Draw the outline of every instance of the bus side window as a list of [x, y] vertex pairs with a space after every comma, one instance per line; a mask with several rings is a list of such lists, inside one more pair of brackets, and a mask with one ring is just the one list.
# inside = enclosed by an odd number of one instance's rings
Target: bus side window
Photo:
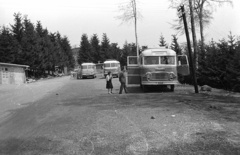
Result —
[[186, 56], [184, 55], [179, 55], [178, 58], [178, 64], [179, 66], [184, 65], [188, 65], [188, 61]]
[[137, 57], [130, 57], [129, 60], [129, 64], [137, 64]]

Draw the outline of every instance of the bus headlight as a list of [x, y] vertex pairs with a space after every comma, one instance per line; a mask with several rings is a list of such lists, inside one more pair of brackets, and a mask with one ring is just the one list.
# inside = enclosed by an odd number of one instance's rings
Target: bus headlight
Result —
[[148, 82], [150, 80], [152, 75], [151, 74], [150, 72], [147, 72], [146, 75]]
[[169, 74], [169, 79], [170, 81], [176, 78], [176, 75], [172, 72], [170, 73]]

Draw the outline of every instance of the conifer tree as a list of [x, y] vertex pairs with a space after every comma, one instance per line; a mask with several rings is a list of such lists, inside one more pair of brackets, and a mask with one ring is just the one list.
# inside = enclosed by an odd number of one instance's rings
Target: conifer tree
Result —
[[78, 63], [81, 64], [85, 62], [92, 62], [93, 60], [93, 59], [90, 52], [91, 51], [91, 47], [89, 42], [87, 34], [83, 34], [81, 38], [79, 53], [78, 58]]
[[18, 49], [15, 59], [15, 62], [20, 64], [24, 63], [24, 61], [22, 57], [22, 50], [21, 43], [23, 32], [22, 16], [21, 13], [14, 13], [14, 20], [15, 22], [12, 26], [10, 23], [11, 29], [11, 31], [16, 40], [17, 40], [18, 44], [16, 48]]
[[120, 59], [120, 48], [119, 48], [117, 43], [111, 43], [110, 46], [110, 50], [112, 54], [112, 58], [119, 61]]
[[74, 64], [75, 64], [73, 56], [71, 51], [71, 47], [68, 39], [65, 35], [62, 39], [61, 45], [63, 52], [65, 56], [64, 55], [65, 59], [64, 66], [70, 68], [74, 68]]
[[159, 46], [162, 47], [166, 47], [167, 49], [167, 45], [165, 39], [162, 34], [160, 35], [159, 44], [160, 42]]
[[182, 50], [180, 46], [179, 47], [178, 38], [177, 39], [176, 35], [172, 35], [173, 38], [172, 39], [171, 49], [175, 51], [177, 55], [181, 55], [182, 54]]
[[36, 58], [35, 55], [36, 55], [35, 53], [37, 50], [37, 37], [33, 23], [25, 16], [23, 23], [23, 30], [21, 42], [22, 51], [22, 55], [21, 56], [24, 61], [24, 64], [28, 65], [34, 68], [37, 67], [34, 60]]
[[99, 40], [97, 34], [93, 34], [93, 36], [92, 36], [90, 41], [91, 47], [91, 52], [93, 56], [93, 61], [94, 63], [98, 63], [98, 61], [103, 61], [102, 54], [101, 56], [100, 49]]
[[16, 58], [18, 50], [18, 44], [17, 40], [13, 36], [10, 31], [8, 27], [7, 29], [4, 25], [0, 31], [0, 62], [11, 63], [16, 63]]
[[110, 47], [110, 42], [108, 38], [106, 33], [103, 33], [102, 37], [101, 46], [101, 55], [103, 55], [103, 59], [111, 59], [112, 57], [111, 58]]

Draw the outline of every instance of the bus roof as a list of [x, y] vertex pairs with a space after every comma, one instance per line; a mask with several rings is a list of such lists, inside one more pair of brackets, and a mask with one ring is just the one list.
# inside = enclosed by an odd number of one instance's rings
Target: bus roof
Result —
[[94, 65], [96, 64], [92, 63], [88, 62], [90, 63], [83, 63], [80, 65]]
[[107, 60], [103, 62], [105, 63], [103, 64], [108, 63], [119, 63], [119, 61], [115, 60]]
[[140, 54], [143, 56], [158, 56], [167, 55], [171, 55], [175, 56], [176, 54], [176, 52], [170, 49], [164, 48], [150, 48], [145, 50]]

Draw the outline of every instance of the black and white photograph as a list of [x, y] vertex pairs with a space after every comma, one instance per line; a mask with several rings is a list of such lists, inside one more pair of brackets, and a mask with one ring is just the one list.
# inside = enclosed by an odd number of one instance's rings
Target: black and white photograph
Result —
[[0, 0], [0, 155], [240, 155], [240, 0], [67, 0]]

